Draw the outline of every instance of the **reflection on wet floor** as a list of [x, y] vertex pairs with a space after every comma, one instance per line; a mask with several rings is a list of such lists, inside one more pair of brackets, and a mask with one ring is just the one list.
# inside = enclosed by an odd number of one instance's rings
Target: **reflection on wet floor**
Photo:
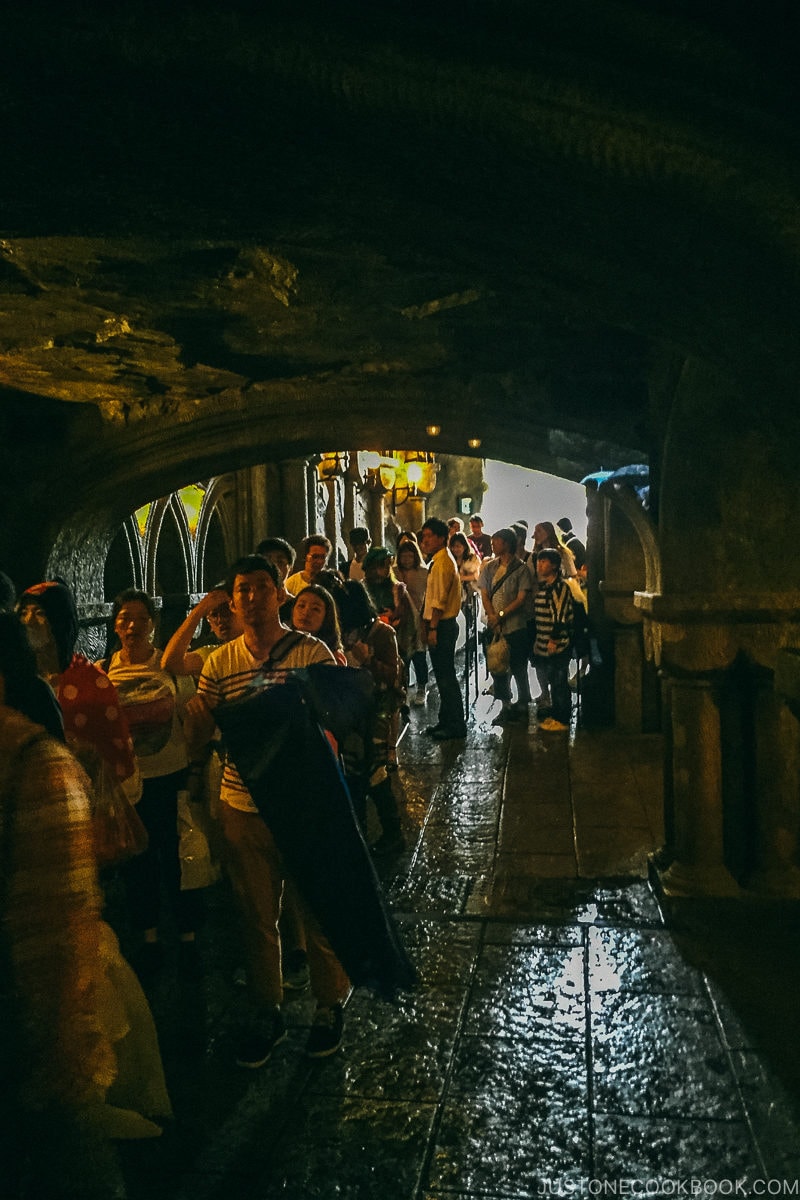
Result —
[[308, 994], [286, 1001], [290, 1037], [260, 1072], [241, 1072], [232, 1065], [231, 1017], [235, 1004], [236, 946], [225, 883], [215, 888], [204, 943], [207, 979], [182, 991], [169, 974], [152, 992], [177, 1119], [162, 1140], [123, 1146], [130, 1199], [179, 1198], [406, 1200], [515, 1200], [546, 1195], [679, 1195], [693, 1178], [729, 1194], [750, 1194], [757, 1181], [794, 1180], [800, 1175], [800, 1056], [797, 1045], [798, 919], [794, 908], [754, 914], [706, 904], [676, 909], [668, 929], [646, 879], [648, 854], [662, 844], [660, 739], [574, 731], [570, 737], [529, 729], [492, 727], [491, 699], [480, 698], [466, 742], [434, 744], [424, 737], [425, 710], [413, 710], [396, 781], [404, 800], [408, 851], [379, 869], [420, 975], [421, 987], [394, 1006], [357, 991], [347, 1004], [345, 1042], [339, 1056], [316, 1064], [302, 1056], [313, 1006]]

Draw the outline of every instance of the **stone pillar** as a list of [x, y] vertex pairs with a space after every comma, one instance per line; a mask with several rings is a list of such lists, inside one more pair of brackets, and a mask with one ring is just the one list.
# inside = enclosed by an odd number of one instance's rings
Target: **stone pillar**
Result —
[[358, 468], [358, 450], [350, 450], [348, 454], [348, 467], [343, 479], [343, 509], [341, 530], [343, 538], [349, 549], [349, 536], [353, 528], [361, 523], [357, 518], [357, 497], [361, 481]]
[[293, 546], [298, 544], [309, 534], [307, 487], [307, 461], [302, 459], [283, 460], [279, 465], [280, 483], [284, 518], [281, 533]]
[[642, 677], [644, 667], [641, 625], [631, 626], [618, 626], [613, 631], [614, 649], [615, 726], [622, 733], [641, 733], [643, 729]]
[[661, 690], [662, 711], [670, 716], [663, 723], [663, 759], [663, 787], [665, 843], [659, 858], [662, 865], [667, 866], [675, 858], [675, 801], [673, 767], [674, 760], [671, 691], [671, 678], [664, 670], [659, 670], [659, 678]]
[[327, 495], [324, 519], [325, 534], [330, 541], [333, 548], [332, 555], [332, 562], [336, 563], [339, 540], [339, 528], [337, 504], [338, 500], [338, 481], [335, 477], [325, 481], [324, 485]]
[[756, 805], [757, 839], [755, 868], [747, 887], [760, 892], [794, 898], [800, 897], [800, 870], [797, 864], [800, 797], [800, 724], [775, 691], [772, 672], [758, 672], [755, 690]]
[[318, 501], [319, 494], [318, 489], [318, 479], [315, 462], [306, 460], [305, 465], [307, 526], [308, 534], [320, 533], [319, 525], [320, 505]]
[[250, 482], [250, 493], [249, 497], [251, 510], [250, 551], [269, 534], [269, 519], [267, 473], [266, 465], [262, 464], [249, 468]]
[[709, 679], [696, 676], [687, 678], [672, 676], [670, 688], [672, 735], [672, 771], [674, 794], [674, 840], [675, 860], [661, 877], [668, 895], [733, 896], [739, 894], [739, 888], [724, 863], [721, 750], [719, 712]]
[[384, 544], [385, 519], [384, 498], [382, 494], [376, 491], [370, 491], [368, 495], [368, 526], [373, 546], [380, 546]]

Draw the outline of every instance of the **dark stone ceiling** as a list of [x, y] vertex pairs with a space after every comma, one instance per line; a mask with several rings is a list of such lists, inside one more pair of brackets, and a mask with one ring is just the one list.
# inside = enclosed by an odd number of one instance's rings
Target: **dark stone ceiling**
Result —
[[6, 169], [0, 207], [0, 415], [5, 433], [2, 465], [12, 473], [56, 462], [67, 445], [75, 456], [74, 488], [98, 498], [98, 457], [121, 504], [233, 465], [338, 445], [418, 442], [431, 418], [444, 425], [441, 449], [461, 453], [468, 435], [483, 438], [481, 453], [578, 477], [586, 470], [656, 454], [666, 415], [653, 375], [693, 354], [750, 379], [795, 377], [799, 228], [796, 142], [796, 11], [785, 3], [747, 4], [476, 0], [453, 3], [196, 3], [50, 6], [34, 1], [4, 15], [0, 104]]

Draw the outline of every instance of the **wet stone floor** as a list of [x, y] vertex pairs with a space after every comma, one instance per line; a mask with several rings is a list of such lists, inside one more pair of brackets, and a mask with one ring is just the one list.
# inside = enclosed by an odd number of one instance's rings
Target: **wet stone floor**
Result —
[[492, 698], [480, 697], [472, 714], [467, 741], [435, 745], [422, 733], [432, 714], [414, 708], [401, 747], [397, 783], [409, 848], [379, 870], [422, 983], [394, 1006], [356, 990], [346, 1006], [344, 1045], [336, 1057], [312, 1063], [302, 1053], [314, 1005], [307, 992], [284, 1003], [290, 1036], [261, 1071], [243, 1071], [233, 1064], [232, 1019], [236, 1004], [237, 941], [225, 882], [212, 889], [202, 945], [207, 970], [202, 983], [185, 984], [168, 968], [150, 993], [177, 1120], [161, 1139], [120, 1146], [130, 1200], [334, 1200], [526, 1200], [543, 1195], [796, 1195], [800, 1166], [800, 1057], [797, 1033], [800, 929], [796, 909], [748, 912], [689, 904], [665, 919], [647, 880], [647, 856], [662, 843], [660, 739], [573, 730], [569, 737], [528, 728], [492, 726]]

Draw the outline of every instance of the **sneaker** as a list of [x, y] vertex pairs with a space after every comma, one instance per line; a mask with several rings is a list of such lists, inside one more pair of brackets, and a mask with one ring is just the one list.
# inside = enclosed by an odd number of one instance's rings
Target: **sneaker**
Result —
[[304, 991], [310, 985], [310, 973], [305, 951], [299, 950], [287, 956], [283, 966], [282, 979], [283, 989], [290, 991]]
[[569, 726], [551, 717], [550, 717], [540, 723], [539, 728], [544, 731], [549, 732], [563, 732], [568, 731]]
[[337, 1004], [331, 1007], [318, 1007], [315, 1014], [306, 1047], [307, 1056], [313, 1058], [320, 1058], [327, 1057], [335, 1053], [341, 1045], [343, 1029], [343, 1013], [341, 1004]]
[[427, 688], [421, 687], [416, 689], [416, 691], [412, 699], [412, 705], [419, 707], [425, 705], [427, 697]]
[[272, 1015], [243, 1031], [237, 1049], [236, 1065], [249, 1069], [258, 1069], [268, 1061], [275, 1046], [284, 1041], [287, 1036], [285, 1024], [280, 1010], [276, 1009]]

